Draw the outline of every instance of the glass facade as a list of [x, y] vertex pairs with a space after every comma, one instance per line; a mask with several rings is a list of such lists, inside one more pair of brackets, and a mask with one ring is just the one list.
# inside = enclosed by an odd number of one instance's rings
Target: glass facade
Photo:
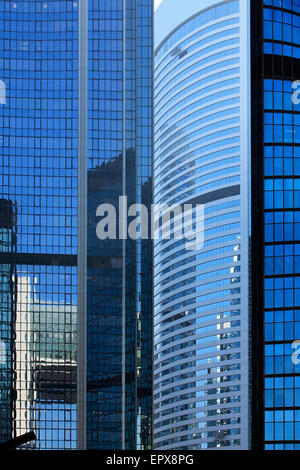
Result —
[[[15, 284], [13, 280], [15, 273], [13, 265], [9, 264], [9, 259], [6, 259], [6, 263], [0, 265], [0, 366], [0, 378], [1, 382], [0, 399], [0, 442], [10, 438], [12, 433], [13, 425], [15, 394], [14, 366], [15, 356], [14, 340], [15, 328]], [[14, 251], [15, 245], [16, 214], [12, 202], [6, 199], [0, 199], [0, 252], [8, 255]]]
[[[243, 58], [245, 43], [242, 31], [243, 24], [240, 1], [217, 2], [203, 2], [201, 12], [198, 5], [196, 13], [168, 35], [156, 49], [155, 68], [154, 202], [158, 204], [204, 204], [203, 247], [191, 251], [185, 247], [185, 239], [177, 241], [173, 234], [170, 240], [156, 240], [154, 244], [154, 449], [178, 449], [248, 448], [248, 340], [248, 190], [247, 186], [248, 150], [243, 137], [247, 134], [247, 103], [241, 90], [246, 89], [247, 73]], [[174, 8], [181, 8], [184, 20], [184, 8], [177, 2]]]
[[[0, 212], [0, 284], [1, 299], [0, 318], [0, 369], [1, 391], [0, 440], [34, 430], [38, 438], [27, 447], [39, 449], [76, 449], [80, 429], [84, 429], [87, 449], [149, 448], [151, 443], [152, 347], [152, 280], [151, 241], [98, 240], [96, 234], [96, 208], [104, 202], [117, 203], [119, 196], [128, 196], [128, 203], [151, 203], [152, 113], [152, 0], [81, 0], [27, 0], [17, 1], [0, 0], [0, 68], [1, 72], [0, 119], [0, 201], [6, 201], [12, 209]], [[78, 328], [85, 312], [86, 323], [86, 375], [77, 376], [78, 362], [83, 352], [77, 344]], [[79, 416], [78, 385], [84, 390], [85, 423]], [[82, 49], [86, 37], [88, 68], [83, 70]], [[82, 258], [81, 232], [86, 232], [88, 249]], [[86, 287], [87, 299], [82, 308], [82, 284]], [[87, 10], [87, 21], [83, 29], [82, 8]], [[83, 258], [86, 265], [86, 278], [81, 278]], [[87, 191], [78, 183], [86, 178]], [[86, 96], [82, 77], [86, 73]], [[81, 173], [83, 158], [87, 173]], [[88, 108], [85, 118], [82, 103]]]
[[152, 40], [152, 20], [153, 2], [149, 0], [129, 0], [125, 2], [118, 0], [112, 2], [93, 0], [89, 2], [88, 30], [91, 47], [89, 51], [88, 112], [88, 186], [87, 205], [88, 209], [87, 318], [87, 448], [118, 449], [149, 449], [151, 444], [152, 367], [152, 243], [148, 240], [99, 240], [96, 236], [96, 226], [99, 219], [95, 213], [100, 204], [109, 203], [114, 205], [118, 214], [119, 196], [126, 196], [128, 206], [140, 202], [150, 207], [152, 194]]
[[300, 6], [298, 1], [284, 0], [264, 0], [264, 168], [264, 215], [265, 219], [264, 242], [265, 259], [264, 274], [265, 289], [264, 308], [264, 353], [265, 359], [264, 368], [265, 450], [300, 450], [300, 365], [293, 358], [294, 349], [293, 343], [300, 340], [300, 253], [299, 248], [300, 228], [300, 106], [293, 99], [293, 82], [299, 78], [300, 42]]
[[77, 156], [78, 30], [78, 8], [75, 1], [24, 1], [0, 1], [0, 60], [1, 78], [4, 88], [0, 109], [1, 134], [0, 143], [1, 198], [11, 201], [17, 214], [14, 228], [15, 236], [13, 249], [1, 250], [1, 270], [8, 266], [13, 275], [10, 282], [15, 293], [8, 327], [14, 331], [8, 356], [13, 353], [12, 366], [13, 386], [11, 390], [10, 435], [17, 436], [29, 430], [36, 431], [37, 441], [28, 445], [38, 449], [76, 449], [76, 384], [69, 379], [76, 374], [76, 333], [77, 281], [76, 255], [77, 251]]

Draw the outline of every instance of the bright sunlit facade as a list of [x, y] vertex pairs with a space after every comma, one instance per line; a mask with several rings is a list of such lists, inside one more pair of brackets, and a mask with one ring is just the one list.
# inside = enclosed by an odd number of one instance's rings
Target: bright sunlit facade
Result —
[[249, 294], [249, 200], [248, 196], [250, 163], [249, 124], [249, 28], [248, 2], [230, 1], [193, 1], [187, 2], [164, 0], [156, 14], [155, 47], [155, 104], [154, 203], [204, 204], [204, 245], [202, 249], [187, 252], [184, 242], [173, 239], [156, 241], [154, 249], [154, 449], [205, 449], [226, 448], [247, 449], [249, 445], [249, 308], [248, 304]]

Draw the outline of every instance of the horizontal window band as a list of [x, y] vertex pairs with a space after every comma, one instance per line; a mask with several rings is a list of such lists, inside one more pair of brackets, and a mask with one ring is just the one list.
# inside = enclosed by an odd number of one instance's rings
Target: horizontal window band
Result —
[[196, 197], [190, 200], [185, 202], [185, 204], [190, 204], [194, 205], [199, 204], [204, 204], [225, 198], [231, 197], [233, 196], [240, 195], [240, 185], [237, 185], [225, 188], [224, 188], [207, 193], [200, 196], [196, 196]]
[[20, 253], [12, 252], [14, 253], [5, 252], [0, 252], [0, 264], [23, 265], [35, 265], [58, 266], [77, 266], [77, 255], [48, 254], [30, 253]]
[[[0, 264], [17, 265], [32, 265], [55, 266], [77, 266], [77, 255], [48, 254], [24, 253], [18, 253], [0, 252]], [[88, 267], [101, 267], [115, 269], [121, 269], [122, 265], [122, 257], [98, 256], [87, 256], [87, 263]]]

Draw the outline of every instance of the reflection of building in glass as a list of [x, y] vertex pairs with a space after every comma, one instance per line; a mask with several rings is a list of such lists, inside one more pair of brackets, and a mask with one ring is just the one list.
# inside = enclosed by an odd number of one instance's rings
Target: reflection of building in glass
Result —
[[248, 175], [250, 162], [248, 81], [249, 77], [249, 48], [248, 1], [194, 0], [164, 0], [156, 12], [155, 112], [154, 203], [164, 204], [204, 204], [204, 245], [201, 250], [187, 251], [184, 240], [158, 240], [154, 247], [154, 447], [161, 449], [205, 449], [226, 448], [249, 449], [249, 328], [249, 298], [248, 265], [249, 223]]
[[9, 439], [12, 435], [14, 427], [15, 405], [15, 377], [14, 373], [15, 357], [15, 286], [13, 281], [14, 269], [14, 265], [10, 264], [9, 254], [15, 250], [16, 242], [16, 211], [11, 201], [6, 199], [0, 199], [0, 253], [2, 256], [0, 267], [0, 442]]
[[[156, 112], [155, 121], [155, 202], [205, 202], [205, 245], [201, 253], [186, 253], [179, 242], [157, 243], [155, 247], [155, 327], [155, 396], [155, 446], [162, 448], [218, 448], [227, 446], [274, 450], [300, 450], [300, 365], [293, 358], [295, 343], [300, 340], [300, 253], [299, 249], [300, 223], [300, 107], [297, 81], [300, 77], [300, 0], [272, 0], [234, 1], [203, 0], [199, 12], [199, 2], [192, 0], [183, 4], [176, 0], [164, 0], [157, 13], [157, 41], [155, 91]], [[249, 286], [251, 309], [251, 335], [249, 335], [248, 294]], [[248, 356], [251, 362], [250, 401], [248, 390]], [[248, 237], [251, 233], [251, 260], [248, 254]], [[247, 139], [252, 134], [251, 159]], [[248, 63], [251, 43], [252, 76]], [[251, 87], [251, 124], [249, 117], [249, 96]], [[251, 340], [251, 358], [248, 352], [248, 340]], [[251, 283], [247, 272], [251, 261]], [[236, 185], [239, 189], [235, 195], [231, 192]]]
[[[96, 210], [99, 204], [109, 203], [114, 205], [119, 221], [119, 198], [123, 191], [123, 159], [121, 154], [115, 159], [102, 164], [88, 172], [88, 235], [87, 308], [88, 315], [87, 328], [87, 378], [87, 426], [90, 445], [96, 448], [111, 448], [112, 442], [120, 448], [122, 444], [122, 428], [120, 424], [125, 418], [128, 447], [149, 448], [151, 435], [151, 409], [152, 403], [151, 370], [152, 348], [151, 332], [152, 300], [151, 284], [152, 242], [147, 240], [136, 243], [131, 240], [100, 240], [95, 237], [95, 228], [100, 219], [96, 215]], [[135, 186], [134, 182], [137, 173], [135, 152], [130, 148], [126, 153], [128, 205], [136, 201]], [[151, 201], [151, 182], [148, 178], [142, 186], [140, 198], [149, 208]], [[126, 339], [123, 330], [123, 311], [126, 307]], [[126, 404], [122, 403], [123, 387], [126, 386]], [[125, 256], [126, 272], [123, 271], [123, 252]], [[137, 267], [134, 262], [136, 258], [140, 261]], [[117, 222], [117, 234], [120, 227]]]
[[72, 444], [76, 438], [76, 384], [77, 318], [77, 308], [61, 304], [44, 304], [36, 295], [34, 289], [38, 279], [31, 280], [25, 276], [19, 275], [17, 280], [18, 290], [16, 309], [16, 348], [16, 363], [15, 367], [17, 396], [16, 403], [16, 435], [34, 430], [37, 436], [40, 449], [49, 448], [49, 440], [53, 448], [75, 448]]
[[[93, 208], [94, 201], [86, 186], [88, 173], [118, 160], [117, 186], [107, 187], [107, 200], [115, 199], [115, 192], [128, 195], [129, 203], [149, 202], [151, 194], [145, 190], [151, 186], [152, 127], [152, 0], [96, 0], [86, 1], [26, 0], [11, 2], [0, 0], [0, 22], [6, 22], [0, 29], [1, 84], [5, 84], [5, 100], [0, 100], [0, 160], [1, 198], [10, 199], [18, 208], [18, 237], [13, 252], [8, 257], [0, 250], [0, 266], [14, 265], [15, 284], [18, 291], [16, 321], [16, 418], [14, 435], [33, 428], [37, 433], [37, 442], [28, 446], [40, 449], [100, 448], [149, 448], [151, 437], [151, 244], [144, 242], [99, 245], [96, 236], [96, 225], [87, 227], [87, 208]], [[102, 389], [103, 368], [115, 365], [113, 376], [117, 381], [116, 389]], [[103, 403], [109, 414], [101, 415]], [[78, 347], [73, 346], [78, 334]], [[10, 371], [5, 380], [10, 380]], [[104, 321], [106, 329], [101, 330]]]
[[[253, 90], [253, 182], [253, 254], [253, 349], [256, 353], [253, 364], [253, 445], [257, 448], [272, 450], [300, 450], [300, 365], [292, 362], [293, 342], [300, 340], [300, 137], [300, 106], [293, 98], [293, 82], [300, 79], [300, 0], [263, 0], [253, 2], [253, 73], [254, 77]], [[264, 253], [264, 265], [261, 259]]]
[[119, 444], [122, 439], [122, 430], [121, 426], [122, 418], [122, 258], [122, 240], [98, 240], [95, 236], [95, 228], [99, 220], [96, 216], [96, 208], [101, 204], [109, 202], [117, 207], [120, 193], [122, 195], [122, 159], [121, 156], [88, 172], [88, 252], [87, 283], [87, 403], [87, 437], [91, 447], [108, 449], [113, 435]]
[[[88, 51], [87, 91], [88, 97], [88, 140], [87, 161], [88, 177], [87, 200], [83, 194], [81, 205], [88, 208], [87, 221], [80, 219], [80, 227], [88, 225], [87, 238], [87, 300], [86, 305], [87, 347], [79, 350], [79, 370], [84, 370], [87, 376], [87, 388], [79, 392], [79, 426], [86, 420], [86, 436], [79, 435], [81, 447], [111, 449], [146, 449], [151, 445], [151, 404], [152, 314], [151, 241], [115, 240], [100, 241], [96, 237], [96, 208], [103, 203], [116, 203], [119, 196], [128, 196], [128, 206], [134, 203], [143, 203], [148, 206], [152, 196], [144, 188], [151, 186], [152, 128], [152, 0], [111, 1], [91, 2], [88, 14], [88, 31], [91, 47]], [[79, 292], [79, 303], [85, 293]], [[81, 351], [87, 350], [87, 361]]]
[[31, 402], [33, 394], [32, 385], [32, 355], [31, 351], [33, 346], [32, 343], [31, 322], [32, 288], [29, 278], [20, 276], [18, 278], [14, 277], [14, 282], [17, 286], [16, 318], [15, 323], [15, 339], [16, 359], [15, 363], [16, 385], [16, 405], [15, 436], [17, 436], [33, 430], [35, 423], [31, 423]]

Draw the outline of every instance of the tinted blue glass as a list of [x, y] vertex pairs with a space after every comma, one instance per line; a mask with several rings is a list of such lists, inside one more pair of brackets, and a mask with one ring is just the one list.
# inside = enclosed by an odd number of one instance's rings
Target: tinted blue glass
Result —
[[[299, 425], [299, 416], [296, 417], [297, 396], [299, 392], [296, 381], [299, 377], [299, 365], [294, 361], [292, 344], [299, 339], [299, 282], [300, 271], [298, 242], [299, 238], [299, 167], [298, 163], [299, 145], [299, 107], [292, 98], [292, 79], [268, 76], [264, 81], [265, 95], [265, 259], [265, 408], [265, 449], [292, 450], [297, 448], [295, 430]], [[268, 54], [297, 58], [299, 53], [295, 45], [299, 43], [299, 9], [298, 2], [269, 0], [264, 2], [264, 32], [266, 61]], [[290, 13], [283, 9], [291, 9]]]
[[241, 316], [240, 251], [243, 245], [240, 238], [240, 195], [234, 191], [227, 197], [221, 188], [238, 188], [240, 180], [240, 31], [239, 2], [230, 1], [217, 5], [212, 4], [202, 10], [199, 1], [199, 12], [174, 29], [156, 50], [155, 81], [154, 199], [157, 204], [187, 203], [216, 193], [220, 195], [204, 205], [204, 245], [189, 252], [183, 240], [155, 240], [154, 245], [154, 443], [156, 449], [206, 449], [220, 447], [239, 448], [243, 439], [240, 413], [242, 372], [240, 366], [242, 353]]
[[128, 205], [142, 203], [149, 207], [151, 202], [152, 108], [152, 0], [126, 1], [89, 0], [89, 76], [88, 97], [89, 101], [88, 152], [88, 268], [87, 297], [87, 447], [97, 449], [122, 449], [122, 430], [124, 425], [124, 446], [128, 449], [145, 449], [151, 446], [152, 358], [152, 306], [151, 295], [152, 249], [151, 242], [146, 240], [100, 240], [96, 238], [97, 210], [98, 205], [109, 202], [114, 205], [118, 214], [119, 197], [126, 194]]
[[[76, 338], [77, 278], [76, 260], [77, 246], [77, 141], [78, 45], [78, 9], [76, 1], [25, 1], [0, 1], [0, 65], [3, 94], [0, 106], [1, 135], [0, 139], [1, 197], [12, 202], [15, 218], [14, 225], [10, 226], [7, 219], [2, 236], [11, 237], [10, 242], [1, 253], [1, 290], [6, 298], [5, 309], [12, 340], [6, 356], [14, 373], [9, 393], [4, 386], [3, 394], [10, 393], [10, 410], [6, 418], [12, 417], [10, 434], [14, 436], [34, 429], [38, 440], [29, 445], [39, 449], [71, 449], [76, 447]], [[1, 390], [3, 378], [8, 383], [12, 376], [5, 378], [5, 370], [1, 367]], [[4, 251], [10, 251], [9, 265], [4, 262]], [[50, 433], [43, 430], [46, 425]]]
[[91, 448], [122, 448], [122, 418], [126, 420], [125, 448], [149, 448], [151, 441], [152, 352], [151, 343], [151, 243], [99, 242], [96, 236], [96, 208], [103, 202], [116, 203], [122, 194], [127, 194], [129, 201], [149, 203], [151, 199], [152, 112], [152, 0], [89, 0], [88, 5], [88, 31], [79, 30], [79, 2], [72, 0], [27, 0], [17, 1], [0, 0], [0, 184], [0, 379], [0, 440], [31, 430], [36, 431], [37, 441], [27, 446], [42, 449], [76, 449], [77, 415], [77, 348], [78, 162], [78, 131], [86, 125], [78, 121], [79, 68], [78, 45], [84, 34], [88, 34], [88, 120], [87, 173], [88, 187], [87, 212], [88, 216], [87, 341], [87, 377], [80, 378], [87, 381], [87, 445]]

